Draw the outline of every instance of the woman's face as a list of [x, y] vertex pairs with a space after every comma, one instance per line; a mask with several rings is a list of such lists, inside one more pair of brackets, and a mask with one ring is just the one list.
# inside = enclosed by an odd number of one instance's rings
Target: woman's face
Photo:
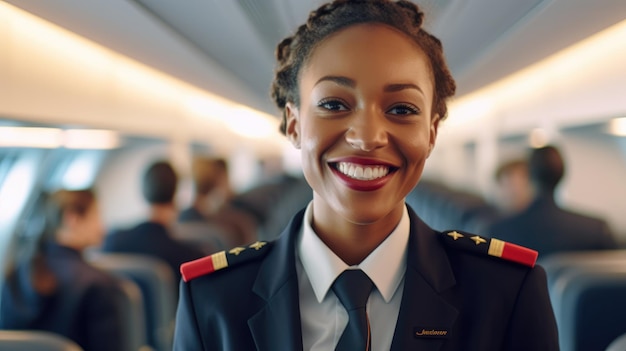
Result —
[[298, 108], [291, 104], [287, 105], [287, 135], [294, 145], [301, 150], [304, 175], [314, 191], [315, 221], [345, 220], [357, 224], [368, 224], [387, 219], [395, 225], [403, 210], [405, 196], [417, 183], [422, 173], [425, 161], [435, 143], [438, 117], [432, 116], [433, 80], [427, 56], [408, 36], [388, 26], [376, 24], [362, 24], [349, 27], [328, 37], [316, 47], [300, 73], [299, 87], [301, 104]]
[[98, 204], [94, 201], [83, 215], [73, 214], [69, 220], [69, 225], [65, 225], [68, 231], [68, 235], [66, 235], [66, 240], [70, 240], [72, 246], [78, 249], [82, 249], [93, 246], [97, 246], [101, 244], [105, 232]]

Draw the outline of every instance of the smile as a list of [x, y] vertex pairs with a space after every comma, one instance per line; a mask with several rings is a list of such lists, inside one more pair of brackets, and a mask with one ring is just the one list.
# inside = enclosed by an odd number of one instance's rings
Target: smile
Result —
[[368, 166], [362, 165], [346, 162], [338, 162], [336, 165], [336, 169], [341, 173], [351, 178], [359, 180], [374, 180], [386, 176], [390, 171], [389, 167], [380, 165], [376, 165]]

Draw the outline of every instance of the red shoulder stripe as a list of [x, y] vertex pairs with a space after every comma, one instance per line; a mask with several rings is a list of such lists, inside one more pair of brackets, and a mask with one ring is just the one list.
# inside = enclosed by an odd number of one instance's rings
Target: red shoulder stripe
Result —
[[220, 252], [215, 254], [192, 261], [185, 263], [180, 266], [180, 271], [182, 275], [183, 280], [186, 282], [203, 275], [208, 274], [220, 269], [224, 268], [228, 266], [228, 262], [225, 256], [225, 252]]
[[267, 253], [271, 243], [261, 241], [257, 241], [247, 246], [243, 246], [232, 248], [228, 252], [222, 251], [209, 256], [185, 263], [180, 266], [180, 270], [184, 282], [188, 282], [201, 276], [206, 275], [225, 268], [235, 266], [251, 260], [261, 258]]
[[511, 243], [506, 242], [504, 246], [503, 252], [501, 257], [505, 259], [523, 264], [531, 267], [535, 267], [534, 266], [538, 257], [538, 252], [534, 250], [521, 246]]
[[533, 268], [538, 257], [538, 252], [534, 250], [521, 246], [494, 238], [488, 238], [469, 233], [458, 231], [442, 232], [445, 242], [456, 247], [479, 254], [485, 254], [521, 264]]

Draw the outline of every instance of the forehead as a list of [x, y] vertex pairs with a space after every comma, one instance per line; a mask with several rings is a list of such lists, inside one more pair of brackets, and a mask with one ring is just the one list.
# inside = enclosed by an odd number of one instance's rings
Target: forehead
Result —
[[[432, 90], [433, 76], [428, 57], [416, 42], [406, 34], [392, 27], [383, 24], [371, 23], [350, 26], [330, 35], [315, 46], [304, 65], [301, 76], [347, 75], [356, 80], [360, 78], [367, 79], [374, 76], [382, 76], [390, 80], [414, 80], [430, 86]], [[301, 80], [300, 85], [306, 83]]]

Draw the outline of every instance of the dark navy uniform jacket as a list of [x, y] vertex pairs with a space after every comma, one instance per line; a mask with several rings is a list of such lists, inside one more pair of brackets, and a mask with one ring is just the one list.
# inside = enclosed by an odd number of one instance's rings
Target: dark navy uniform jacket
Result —
[[202, 257], [204, 254], [202, 250], [178, 241], [170, 236], [166, 227], [160, 224], [152, 222], [145, 222], [127, 230], [116, 231], [106, 236], [103, 246], [103, 251], [108, 252], [128, 253], [149, 255], [164, 261], [171, 267], [177, 283], [180, 279], [180, 272], [179, 267], [184, 262]]
[[528, 208], [518, 214], [506, 218], [493, 224], [487, 234], [537, 250], [542, 258], [552, 253], [568, 251], [617, 249], [618, 245], [612, 235], [606, 222], [595, 218], [579, 214], [559, 208], [551, 194], [542, 194], [532, 202]]
[[123, 329], [123, 293], [117, 280], [112, 276], [86, 263], [79, 252], [69, 248], [51, 244], [46, 251], [46, 263], [57, 279], [57, 291], [50, 296], [40, 296], [30, 283], [29, 268], [21, 265], [3, 286], [2, 291], [0, 314], [0, 329], [26, 330], [30, 329], [48, 331], [62, 335], [74, 341], [86, 351], [100, 351], [123, 350], [126, 333]]
[[[450, 351], [549, 351], [558, 350], [557, 330], [547, 290], [545, 271], [539, 266], [532, 267], [475, 252], [474, 247], [481, 248], [491, 239], [475, 237], [476, 242], [466, 233], [456, 238], [432, 230], [409, 209], [411, 226], [403, 296], [391, 350]], [[183, 268], [185, 282], [181, 282], [174, 346], [175, 351], [216, 350], [240, 350], [287, 351], [302, 350], [295, 240], [300, 231], [303, 215], [302, 210], [292, 221], [277, 241], [264, 246], [260, 243], [196, 261]]]

